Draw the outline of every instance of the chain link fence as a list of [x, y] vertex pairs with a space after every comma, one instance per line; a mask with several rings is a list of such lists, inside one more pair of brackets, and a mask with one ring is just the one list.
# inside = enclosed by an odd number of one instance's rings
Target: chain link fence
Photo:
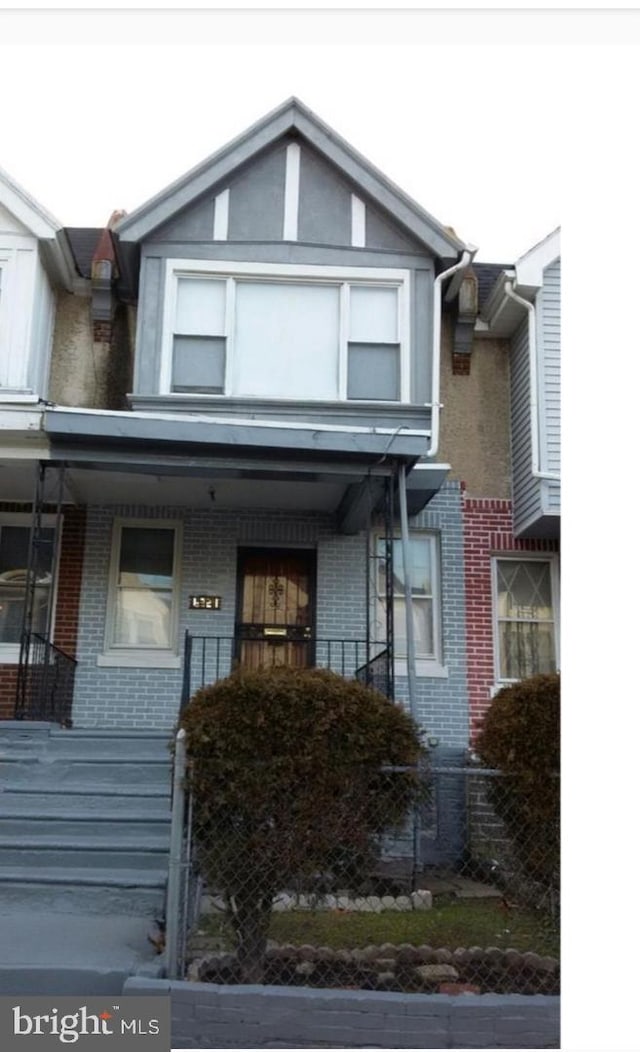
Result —
[[557, 994], [559, 990], [559, 815], [546, 823], [543, 837], [530, 814], [530, 793], [548, 795], [552, 808], [559, 795], [559, 778], [547, 775], [525, 791], [498, 773], [472, 765], [383, 769], [365, 782], [350, 786], [331, 808], [314, 814], [314, 797], [322, 797], [322, 772], [317, 772], [318, 784], [258, 806], [219, 809], [189, 791], [189, 763], [181, 758], [181, 745], [176, 755], [171, 870], [167, 910], [168, 976], [214, 983], [252, 983], [412, 992]]

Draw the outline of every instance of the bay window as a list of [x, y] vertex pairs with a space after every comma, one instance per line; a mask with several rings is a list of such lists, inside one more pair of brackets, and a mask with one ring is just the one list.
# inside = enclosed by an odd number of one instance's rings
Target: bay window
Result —
[[185, 393], [310, 400], [409, 401], [409, 272], [401, 270], [261, 264], [258, 273], [254, 264], [168, 260], [160, 388], [162, 393]]

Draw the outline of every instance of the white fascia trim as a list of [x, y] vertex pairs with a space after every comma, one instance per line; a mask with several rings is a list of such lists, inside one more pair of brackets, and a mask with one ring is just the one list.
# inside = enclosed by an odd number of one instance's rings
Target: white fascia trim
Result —
[[[335, 432], [350, 434], [354, 433], [384, 435], [407, 434], [421, 437], [430, 435], [430, 431], [421, 429], [382, 427], [372, 427], [352, 425], [345, 426], [332, 424], [300, 422], [299, 421], [257, 420], [252, 418], [228, 417], [189, 413], [188, 419], [190, 423], [198, 422], [209, 425], [218, 424], [270, 429], [283, 429]], [[74, 407], [57, 407], [47, 410], [51, 413], [71, 413], [129, 419], [185, 422], [185, 414], [116, 411], [85, 409]], [[386, 403], [377, 401], [370, 403], [358, 403], [359, 406], [370, 404], [372, 408], [387, 405], [397, 407], [397, 402]], [[226, 396], [210, 396], [221, 400]], [[343, 407], [343, 403], [336, 402], [336, 406]], [[168, 399], [171, 395], [162, 395]]]
[[537, 288], [542, 287], [544, 269], [561, 255], [560, 236], [560, 227], [558, 227], [543, 240], [518, 259], [515, 265], [517, 284], [522, 287]]
[[21, 394], [11, 392], [0, 388], [0, 403], [13, 404], [17, 406], [32, 405], [37, 405], [40, 400], [39, 396], [29, 392]]
[[13, 180], [5, 170], [0, 167], [0, 199], [4, 207], [36, 237], [48, 240], [53, 240], [62, 228], [62, 224]]
[[351, 243], [352, 247], [365, 247], [366, 243], [366, 207], [364, 201], [352, 193], [351, 198]]
[[213, 240], [227, 241], [228, 236], [229, 204], [229, 199], [230, 193], [229, 189], [225, 189], [215, 197], [214, 204], [214, 217]]
[[298, 226], [300, 179], [300, 158], [301, 152], [299, 143], [288, 143], [286, 155], [285, 190], [283, 226], [283, 241], [298, 241]]

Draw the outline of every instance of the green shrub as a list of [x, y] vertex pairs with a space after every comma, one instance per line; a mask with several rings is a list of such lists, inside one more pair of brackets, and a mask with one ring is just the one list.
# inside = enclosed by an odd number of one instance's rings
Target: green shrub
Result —
[[325, 670], [279, 668], [239, 672], [198, 692], [186, 708], [181, 722], [186, 731], [196, 834], [207, 879], [224, 894], [238, 944], [238, 955], [246, 980], [259, 978], [274, 895], [313, 875], [367, 856], [383, 834], [401, 826], [420, 787], [415, 772], [383, 771], [381, 767], [415, 765], [421, 752], [418, 730], [409, 715], [377, 692]]
[[559, 887], [560, 849], [560, 674], [545, 674], [536, 676], [504, 688], [495, 696], [485, 717], [480, 735], [475, 745], [476, 750], [486, 764], [503, 772], [503, 777], [492, 782], [490, 796], [494, 809], [503, 822], [512, 844], [515, 858], [523, 874], [529, 879], [556, 891]]

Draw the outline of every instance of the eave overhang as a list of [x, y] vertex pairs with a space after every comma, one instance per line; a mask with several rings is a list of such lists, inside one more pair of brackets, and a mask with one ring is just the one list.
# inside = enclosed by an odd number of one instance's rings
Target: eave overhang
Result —
[[297, 135], [306, 140], [343, 173], [345, 177], [416, 237], [436, 256], [446, 262], [457, 259], [465, 246], [452, 231], [441, 224], [295, 97], [288, 100], [158, 194], [125, 217], [115, 229], [122, 242], [138, 242], [146, 238], [178, 212], [192, 204], [202, 195], [221, 185], [237, 169], [259, 153], [287, 135]]
[[70, 246], [61, 223], [33, 198], [0, 167], [0, 200], [4, 206], [32, 236], [38, 240], [42, 262], [54, 285], [71, 291], [77, 274]]
[[271, 421], [267, 422], [179, 415], [81, 410], [53, 408], [44, 412], [44, 430], [51, 444], [53, 456], [58, 456], [62, 448], [73, 449], [75, 460], [87, 459], [94, 453], [104, 460], [126, 458], [151, 451], [163, 460], [180, 462], [182, 458], [245, 456], [267, 461], [271, 458], [329, 460], [367, 464], [386, 459], [413, 463], [424, 453], [428, 432], [356, 427], [350, 428], [337, 426]]

